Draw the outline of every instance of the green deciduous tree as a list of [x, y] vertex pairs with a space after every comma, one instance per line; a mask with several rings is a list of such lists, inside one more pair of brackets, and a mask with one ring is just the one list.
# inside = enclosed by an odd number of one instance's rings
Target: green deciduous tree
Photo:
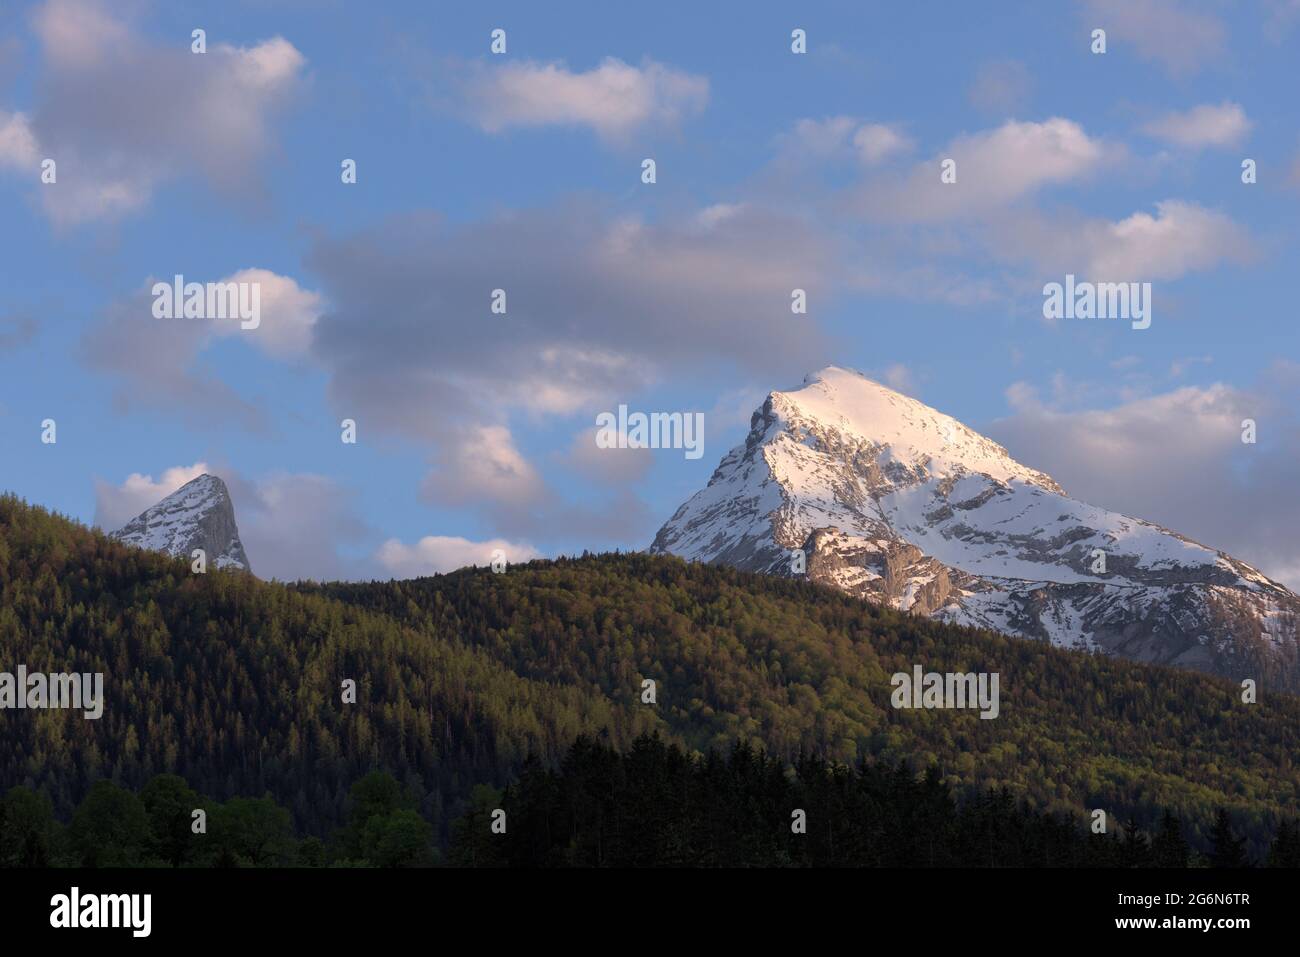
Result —
[[151, 836], [149, 822], [144, 806], [136, 794], [104, 778], [95, 783], [73, 816], [69, 830], [69, 840], [72, 851], [81, 866], [98, 868], [138, 866], [147, 862]]
[[174, 868], [192, 861], [201, 843], [200, 836], [193, 832], [193, 811], [204, 808], [199, 796], [177, 775], [165, 774], [156, 776], [145, 785], [140, 794], [149, 822], [150, 834], [150, 852]]
[[11, 788], [0, 803], [0, 867], [50, 867], [57, 863], [60, 838], [60, 829], [54, 817], [52, 804], [48, 796], [22, 786]]

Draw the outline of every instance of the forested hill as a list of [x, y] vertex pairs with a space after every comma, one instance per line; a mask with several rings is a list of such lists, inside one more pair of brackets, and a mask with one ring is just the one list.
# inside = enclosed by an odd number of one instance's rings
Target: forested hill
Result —
[[[97, 777], [113, 777], [134, 788], [159, 771], [176, 772], [214, 799], [269, 792], [292, 810], [302, 831], [322, 834], [341, 820], [348, 786], [373, 767], [391, 771], [423, 797], [423, 811], [443, 834], [475, 783], [505, 783], [531, 751], [550, 764], [583, 732], [621, 749], [646, 730], [700, 751], [742, 740], [791, 761], [802, 752], [840, 761], [906, 761], [917, 770], [934, 766], [955, 789], [1001, 785], [1040, 808], [1081, 814], [1092, 807], [1154, 827], [1156, 808], [1170, 808], [1202, 842], [1221, 804], [1256, 842], [1297, 811], [1300, 776], [1291, 762], [1300, 741], [1300, 700], [1276, 695], [1246, 706], [1236, 685], [1206, 676], [1103, 659], [903, 615], [816, 586], [641, 555], [605, 555], [383, 584], [283, 586], [231, 571], [191, 576], [187, 563], [128, 548], [61, 518], [8, 498], [0, 499], [0, 669], [104, 671], [107, 700], [102, 720], [87, 721], [77, 712], [0, 711], [0, 790], [21, 783], [46, 789], [65, 814]], [[999, 672], [1000, 716], [982, 721], [975, 711], [892, 709], [889, 677], [918, 663], [928, 671]], [[357, 703], [342, 702], [343, 680], [357, 681]], [[655, 680], [656, 704], [641, 703], [645, 679]]]

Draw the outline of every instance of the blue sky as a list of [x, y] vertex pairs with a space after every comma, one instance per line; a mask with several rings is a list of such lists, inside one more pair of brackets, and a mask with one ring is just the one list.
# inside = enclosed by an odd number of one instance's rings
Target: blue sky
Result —
[[[515, 557], [642, 546], [746, 433], [749, 414], [770, 390], [796, 388], [805, 373], [832, 363], [857, 368], [986, 432], [1080, 498], [1164, 524], [1300, 585], [1300, 424], [1294, 280], [1300, 212], [1300, 3], [1127, 2], [863, 5], [859, 4], [488, 4], [244, 2], [194, 3], [50, 1], [15, 6], [0, 35], [0, 487], [89, 522], [118, 525], [205, 466], [230, 483], [253, 568], [268, 577], [387, 577], [447, 569], [505, 547]], [[178, 274], [202, 283], [241, 274], [263, 284], [263, 325], [246, 332], [214, 320], [156, 320], [150, 313], [150, 282]], [[595, 454], [594, 417], [623, 403], [635, 410], [705, 412], [704, 457], [663, 450]], [[1042, 318], [1042, 288], [1066, 276], [1153, 283], [1153, 324]], [[808, 290], [808, 315], [790, 313], [793, 287]], [[357, 420], [358, 444], [339, 442], [341, 419]], [[489, 312], [491, 289], [507, 290], [507, 315]], [[941, 159], [957, 159], [957, 183], [940, 183]], [[1241, 419], [1257, 420], [1258, 443], [1240, 442]], [[58, 422], [57, 444], [40, 443], [45, 418]], [[343, 159], [357, 161], [357, 183], [340, 182]], [[44, 158], [57, 160], [57, 182], [40, 182]], [[190, 52], [193, 29], [206, 30], [207, 53]], [[488, 49], [495, 28], [507, 31], [504, 55]], [[807, 53], [791, 52], [793, 29], [806, 30]], [[1255, 160], [1258, 182], [1242, 184], [1241, 162]], [[645, 157], [658, 164], [653, 186], [640, 181]], [[1106, 53], [1090, 52], [1095, 28], [1106, 29]]]

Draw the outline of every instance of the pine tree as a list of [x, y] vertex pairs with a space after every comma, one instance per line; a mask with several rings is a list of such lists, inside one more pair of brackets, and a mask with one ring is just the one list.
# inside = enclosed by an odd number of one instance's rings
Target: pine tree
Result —
[[1123, 867], [1136, 868], [1148, 866], [1150, 862], [1150, 850], [1146, 836], [1141, 830], [1135, 818], [1130, 817], [1123, 826], [1124, 835], [1123, 852]]
[[1152, 862], [1154, 867], [1171, 868], [1187, 868], [1189, 863], [1189, 847], [1183, 836], [1179, 819], [1167, 808], [1163, 814], [1158, 832], [1152, 843]]
[[1239, 868], [1247, 865], [1244, 849], [1244, 839], [1236, 837], [1232, 829], [1230, 818], [1225, 808], [1219, 807], [1216, 812], [1216, 817], [1212, 835], [1212, 849], [1210, 857], [1211, 866], [1217, 868]]
[[1289, 822], [1284, 819], [1279, 824], [1277, 832], [1268, 854], [1267, 861], [1267, 867], [1300, 867], [1300, 822]]

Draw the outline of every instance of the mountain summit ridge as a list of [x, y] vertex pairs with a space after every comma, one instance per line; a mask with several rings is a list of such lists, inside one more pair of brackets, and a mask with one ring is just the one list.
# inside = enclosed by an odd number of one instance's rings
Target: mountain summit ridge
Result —
[[1052, 477], [1015, 461], [1006, 449], [953, 418], [851, 370], [832, 366], [806, 376], [800, 389], [772, 392], [752, 417], [749, 436], [723, 458], [706, 487], [687, 500], [659, 531], [649, 551], [787, 576], [801, 575], [901, 610], [1142, 661], [1179, 665], [1300, 690], [1297, 635], [1300, 598], [1246, 563], [1160, 526], [1071, 499]]
[[190, 559], [194, 550], [203, 549], [209, 563], [218, 569], [233, 568], [251, 572], [251, 567], [239, 536], [232, 501], [224, 481], [217, 476], [205, 473], [184, 484], [109, 536], [126, 544], [167, 553], [175, 557]]
[[788, 416], [806, 417], [827, 425], [839, 424], [848, 434], [889, 446], [897, 453], [907, 451], [913, 461], [928, 457], [936, 464], [969, 468], [982, 464], [986, 473], [1003, 479], [1015, 477], [1064, 493], [1058, 484], [1043, 472], [1026, 467], [1012, 458], [1005, 448], [955, 419], [911, 397], [876, 382], [857, 370], [832, 365], [804, 377], [801, 389], [771, 393], [773, 408]]

